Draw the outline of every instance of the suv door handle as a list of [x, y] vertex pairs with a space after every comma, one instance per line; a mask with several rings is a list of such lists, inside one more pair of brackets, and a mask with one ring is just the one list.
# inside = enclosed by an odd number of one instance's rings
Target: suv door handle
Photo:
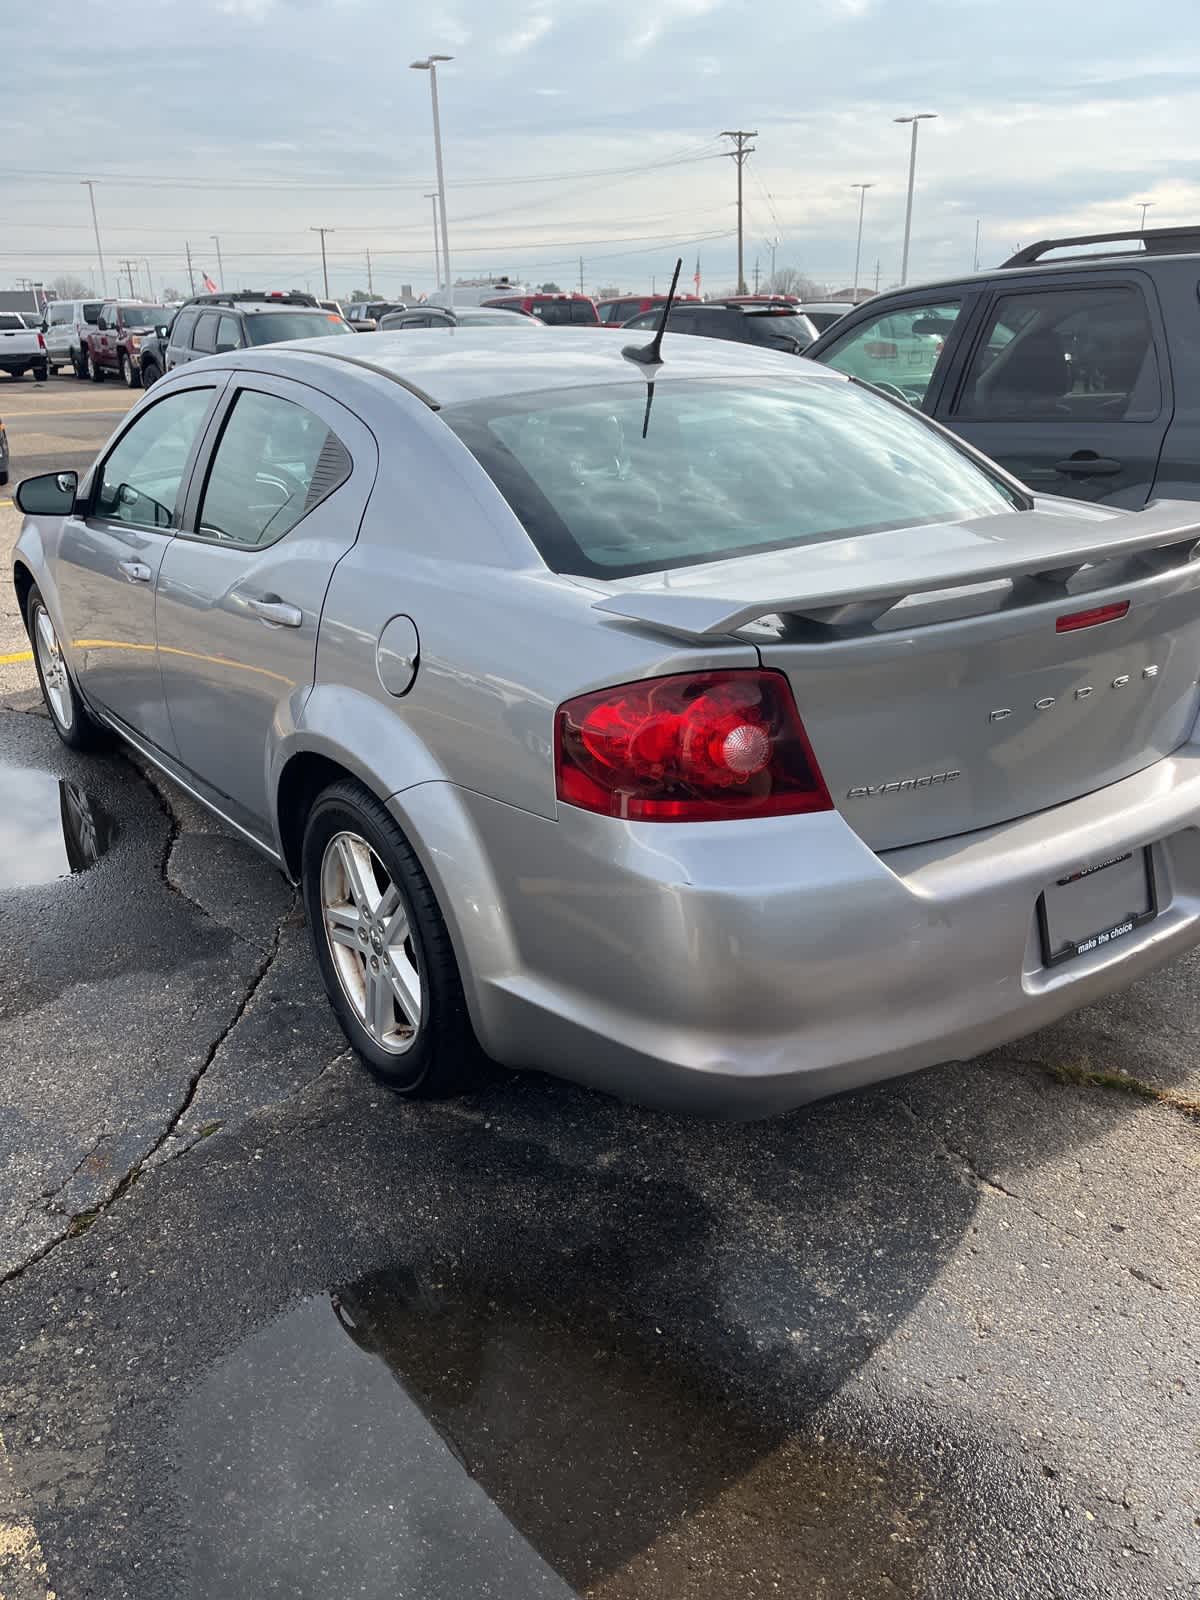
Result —
[[283, 601], [277, 596], [269, 596], [261, 598], [247, 598], [245, 602], [247, 610], [266, 625], [293, 628], [301, 628], [303, 621], [303, 614], [300, 608]]
[[1055, 463], [1055, 471], [1068, 476], [1110, 476], [1123, 471], [1123, 463], [1115, 459], [1098, 456], [1093, 453], [1081, 451], [1062, 461]]
[[119, 560], [118, 567], [129, 582], [147, 583], [151, 581], [152, 575], [151, 568], [144, 563], [136, 560]]

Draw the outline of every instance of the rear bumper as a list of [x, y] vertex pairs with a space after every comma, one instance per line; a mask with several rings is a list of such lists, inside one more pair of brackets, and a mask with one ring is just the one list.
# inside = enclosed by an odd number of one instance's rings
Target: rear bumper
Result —
[[[435, 782], [393, 797], [394, 808], [422, 852], [452, 926], [476, 1027], [487, 1051], [508, 1065], [538, 1067], [641, 1102], [740, 1118], [759, 1117], [896, 1074], [977, 1054], [1044, 1025], [1125, 985], [1200, 941], [1200, 745], [1187, 745], [1173, 757], [1101, 791], [1030, 817], [938, 843], [876, 856], [836, 813], [742, 824], [628, 824], [564, 807], [555, 822]], [[1042, 962], [1035, 904], [1048, 880], [1143, 844], [1152, 846], [1160, 915], [1111, 945], [1047, 971]], [[459, 818], [454, 839], [438, 844], [450, 795]]]

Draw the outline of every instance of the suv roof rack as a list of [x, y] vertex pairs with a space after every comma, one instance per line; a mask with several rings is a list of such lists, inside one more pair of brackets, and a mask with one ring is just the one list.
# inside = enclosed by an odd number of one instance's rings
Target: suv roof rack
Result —
[[[1143, 246], [1142, 250], [1104, 252], [1112, 255], [1165, 254], [1200, 252], [1200, 226], [1114, 232], [1040, 240], [1020, 250], [1000, 265], [1005, 269], [1037, 262], [1051, 250], [1068, 247], [1135, 241]], [[1097, 259], [1094, 253], [1083, 254], [1082, 259]], [[1081, 259], [1068, 257], [1061, 259]]]
[[244, 290], [239, 291], [206, 293], [190, 296], [184, 305], [233, 305], [249, 302], [264, 302], [288, 304], [319, 308], [316, 296], [298, 290], [265, 292]]

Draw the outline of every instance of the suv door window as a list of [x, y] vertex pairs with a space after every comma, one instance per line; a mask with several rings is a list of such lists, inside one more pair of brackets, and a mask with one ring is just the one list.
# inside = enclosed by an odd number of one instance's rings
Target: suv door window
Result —
[[1040, 419], [1150, 419], [1159, 411], [1160, 393], [1151, 327], [1140, 289], [1127, 283], [1104, 286], [1041, 290], [1000, 296], [986, 322], [953, 413], [966, 419], [1001, 421]]
[[199, 315], [195, 309], [183, 309], [176, 316], [169, 330], [169, 343], [178, 346], [189, 346], [191, 341], [191, 334]]
[[217, 327], [219, 319], [217, 313], [207, 312], [200, 315], [192, 340], [192, 347], [197, 351], [203, 353], [215, 352]]
[[346, 480], [352, 465], [348, 452], [325, 423], [304, 407], [273, 395], [246, 389], [239, 393], [223, 428], [206, 483], [198, 521], [200, 536], [243, 545], [262, 546], [274, 543]]
[[236, 317], [229, 315], [222, 315], [219, 320], [217, 331], [215, 348], [218, 353], [230, 351], [240, 348], [243, 342], [241, 335], [240, 323]]
[[171, 528], [184, 473], [199, 430], [211, 404], [213, 389], [190, 389], [163, 399], [143, 414], [124, 433], [102, 466], [91, 512], [100, 518], [160, 529]]
[[836, 370], [882, 387], [917, 406], [923, 403], [945, 343], [961, 311], [960, 301], [898, 308], [860, 324], [816, 357]]
[[96, 324], [101, 313], [101, 304], [97, 302], [88, 302], [83, 305], [82, 312], [82, 320], [90, 326]]
[[97, 327], [102, 331], [113, 328], [116, 320], [116, 305], [106, 303], [101, 309], [97, 323]]

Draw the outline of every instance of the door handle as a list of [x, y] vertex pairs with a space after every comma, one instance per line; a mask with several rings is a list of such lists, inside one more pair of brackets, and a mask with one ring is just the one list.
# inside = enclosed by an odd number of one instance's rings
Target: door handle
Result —
[[119, 569], [129, 582], [148, 583], [152, 578], [152, 572], [150, 567], [141, 561], [131, 560], [119, 560], [118, 565]]
[[285, 602], [275, 595], [261, 598], [247, 598], [245, 602], [247, 610], [266, 625], [293, 628], [301, 628], [303, 621], [303, 614], [300, 608]]
[[1113, 458], [1102, 457], [1088, 452], [1078, 452], [1070, 457], [1055, 464], [1055, 471], [1068, 476], [1110, 476], [1123, 471], [1123, 463]]

